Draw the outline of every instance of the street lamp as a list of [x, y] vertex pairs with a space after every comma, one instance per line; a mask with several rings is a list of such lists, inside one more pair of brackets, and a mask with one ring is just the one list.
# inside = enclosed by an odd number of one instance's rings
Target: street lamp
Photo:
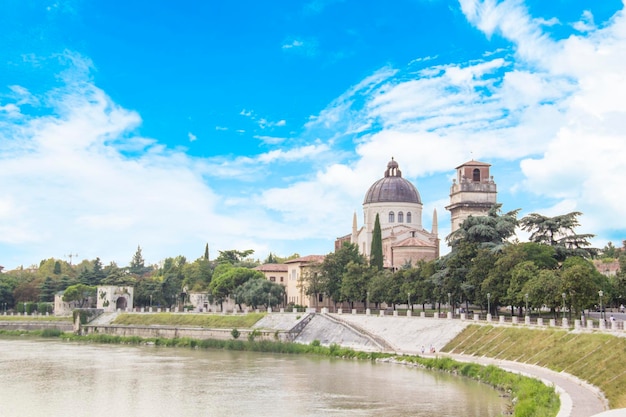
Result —
[[565, 318], [565, 307], [566, 293], [564, 292], [562, 293], [563, 303], [563, 321]]
[[407, 293], [408, 297], [408, 309], [411, 309], [410, 294], [410, 292]]
[[271, 292], [268, 292], [268, 312], [271, 308]]
[[526, 314], [524, 315], [528, 316], [529, 315], [528, 306], [528, 301], [529, 295], [527, 292], [525, 295], [526, 309]]
[[448, 300], [449, 310], [451, 314], [453, 314], [452, 310], [451, 301], [451, 294], [452, 293], [448, 292]]
[[600, 302], [600, 318], [603, 319], [603, 302], [602, 304], [603, 291], [601, 290], [597, 293], [599, 294]]
[[368, 309], [369, 305], [369, 291], [367, 291], [366, 294], [366, 307], [365, 305], [366, 310]]
[[491, 314], [490, 309], [490, 300], [491, 294], [489, 293], [487, 293], [488, 307], [487, 315]]

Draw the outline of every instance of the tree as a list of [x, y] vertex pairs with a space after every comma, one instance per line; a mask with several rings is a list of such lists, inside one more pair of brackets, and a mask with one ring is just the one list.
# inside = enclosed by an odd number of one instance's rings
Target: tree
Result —
[[343, 276], [347, 269], [347, 265], [351, 262], [362, 265], [365, 264], [365, 258], [359, 252], [358, 247], [354, 244], [345, 241], [342, 246], [335, 252], [327, 254], [319, 267], [319, 278], [323, 280], [324, 293], [331, 298], [335, 303], [343, 301], [341, 289]]
[[208, 242], [205, 247], [204, 255], [203, 258], [205, 261], [209, 261], [209, 249]]
[[351, 303], [353, 308], [353, 302], [365, 302], [367, 297], [367, 288], [373, 274], [374, 269], [362, 264], [356, 263], [351, 261], [351, 262], [347, 264], [341, 283], [341, 294], [343, 298]]
[[244, 261], [248, 257], [254, 253], [254, 250], [250, 249], [242, 251], [235, 250], [231, 250], [219, 251], [219, 255], [216, 260], [217, 264], [226, 263], [233, 265], [237, 265]]
[[128, 269], [131, 274], [142, 275], [151, 269], [145, 266], [145, 262], [142, 253], [142, 248], [138, 245], [137, 249], [131, 261]]
[[586, 258], [594, 257], [597, 253], [597, 249], [591, 247], [589, 240], [595, 236], [591, 234], [576, 234], [575, 229], [579, 224], [578, 217], [583, 214], [580, 212], [571, 212], [566, 214], [552, 217], [547, 217], [536, 213], [532, 213], [519, 220], [523, 230], [531, 232], [529, 239], [530, 241], [551, 246], [556, 249], [556, 254], [555, 258], [560, 262], [571, 256], [580, 256]]
[[374, 268], [379, 271], [383, 269], [384, 262], [383, 258], [382, 237], [379, 215], [378, 212], [376, 215], [372, 237], [370, 257], [370, 265]]
[[40, 286], [39, 299], [42, 302], [53, 302], [57, 286], [53, 279], [51, 277], [47, 277]]
[[599, 273], [591, 262], [581, 257], [570, 257], [563, 263], [561, 277], [562, 292], [566, 295], [565, 300], [569, 309], [574, 311], [576, 317], [586, 308], [594, 304], [598, 291], [605, 286], [601, 284], [606, 277]]
[[262, 272], [247, 268], [239, 267], [235, 267], [227, 263], [224, 263], [217, 266], [214, 272], [213, 277], [209, 286], [209, 290], [217, 302], [221, 304], [228, 297], [235, 294], [235, 290], [241, 285], [251, 279], [259, 278], [260, 279], [266, 279]]
[[284, 287], [279, 284], [273, 283], [263, 278], [257, 277], [250, 279], [239, 287], [237, 289], [234, 294], [237, 302], [240, 306], [243, 303], [255, 309], [262, 304], [268, 307], [279, 305], [283, 303], [284, 299]]
[[88, 306], [90, 303], [90, 299], [95, 301], [96, 293], [96, 287], [82, 284], [77, 284], [67, 288], [64, 292], [63, 297], [63, 302], [77, 302], [79, 307], [82, 308]]
[[506, 213], [502, 214], [501, 209], [501, 204], [494, 204], [485, 216], [470, 216], [464, 220], [458, 229], [446, 238], [453, 251], [462, 242], [468, 242], [477, 244], [482, 247], [491, 249], [496, 251], [500, 251], [510, 238], [515, 235], [515, 229], [518, 225], [517, 216], [519, 209], [513, 210]]

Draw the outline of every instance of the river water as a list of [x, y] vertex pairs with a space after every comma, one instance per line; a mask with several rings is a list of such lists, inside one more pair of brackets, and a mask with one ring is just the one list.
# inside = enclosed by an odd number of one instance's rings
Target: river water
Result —
[[0, 417], [77, 416], [103, 417], [206, 416], [363, 416], [494, 417], [502, 414], [505, 402], [492, 388], [465, 379], [396, 364], [311, 357], [304, 355], [287, 355], [142, 346], [98, 345], [18, 338], [2, 338], [0, 342]]

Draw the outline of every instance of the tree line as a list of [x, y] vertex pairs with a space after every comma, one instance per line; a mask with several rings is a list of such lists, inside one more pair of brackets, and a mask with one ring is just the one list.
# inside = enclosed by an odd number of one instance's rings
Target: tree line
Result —
[[[220, 250], [217, 259], [209, 260], [209, 249], [207, 243], [203, 255], [190, 263], [184, 256], [168, 257], [157, 265], [146, 265], [140, 245], [127, 266], [121, 267], [113, 262], [104, 266], [99, 257], [92, 260], [85, 260], [75, 265], [63, 260], [53, 258], [42, 260], [39, 265], [28, 268], [20, 268], [0, 274], [0, 311], [15, 309], [22, 312], [25, 304], [29, 313], [35, 308], [42, 312], [43, 307], [37, 303], [53, 303], [55, 294], [62, 292], [64, 301], [75, 301], [80, 304], [95, 295], [96, 287], [100, 285], [134, 286], [134, 304], [138, 306], [171, 307], [188, 302], [190, 292], [208, 293], [210, 303], [221, 303], [228, 298], [235, 299], [240, 306], [245, 304], [252, 307], [284, 304], [284, 289], [281, 285], [265, 280], [262, 273], [252, 269], [262, 263], [252, 258], [254, 250]], [[285, 259], [270, 253], [264, 262], [276, 263], [300, 256], [295, 254]]]
[[[554, 315], [565, 310], [575, 317], [583, 312], [600, 304], [617, 306], [623, 304], [626, 296], [626, 248], [619, 249], [609, 243], [601, 252], [590, 246], [591, 234], [577, 234], [579, 211], [548, 218], [535, 212], [517, 220], [518, 210], [502, 213], [500, 205], [496, 205], [484, 216], [470, 216], [446, 239], [451, 248], [450, 253], [432, 261], [421, 261], [414, 265], [408, 263], [396, 272], [383, 269], [380, 259], [380, 232], [375, 228], [373, 232], [372, 253], [369, 264], [354, 244], [346, 243], [337, 251], [328, 255], [316, 269], [305, 277], [303, 285], [315, 300], [321, 294], [331, 298], [336, 305], [363, 303], [386, 304], [394, 307], [399, 304], [419, 305], [434, 304], [440, 309], [442, 304], [468, 309], [476, 306], [495, 315], [504, 306], [511, 306], [511, 314], [522, 314], [525, 309], [548, 307]], [[606, 262], [619, 258], [620, 272], [613, 276], [602, 275], [592, 263], [592, 259], [602, 259]], [[519, 242], [515, 232], [519, 229], [530, 233], [529, 242]]]

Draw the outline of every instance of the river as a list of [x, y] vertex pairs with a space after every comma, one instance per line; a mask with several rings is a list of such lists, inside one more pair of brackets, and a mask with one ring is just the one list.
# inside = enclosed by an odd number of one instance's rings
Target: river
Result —
[[501, 415], [506, 404], [496, 391], [485, 385], [449, 375], [396, 364], [290, 355], [143, 346], [101, 345], [23, 338], [1, 338], [0, 343], [0, 417], [77, 416], [103, 417], [206, 416], [356, 416], [493, 417]]

